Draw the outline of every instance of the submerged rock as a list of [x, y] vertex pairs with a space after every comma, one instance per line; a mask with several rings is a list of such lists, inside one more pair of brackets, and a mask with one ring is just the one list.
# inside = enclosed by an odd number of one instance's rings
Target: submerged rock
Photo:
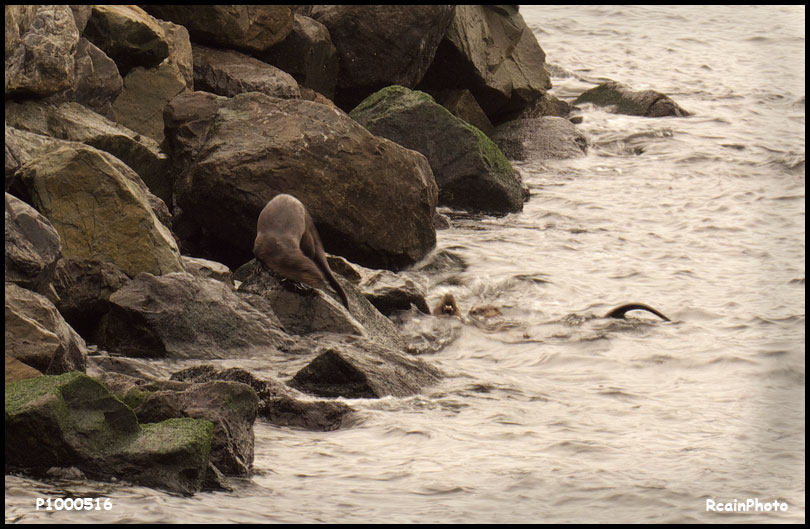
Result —
[[678, 117], [689, 116], [688, 112], [683, 109], [669, 97], [661, 93], [652, 90], [636, 91], [622, 84], [612, 81], [608, 81], [583, 93], [575, 100], [574, 104], [592, 103], [598, 106], [606, 107], [611, 111], [616, 113], [649, 117], [673, 116]]
[[528, 118], [509, 121], [497, 127], [493, 140], [498, 144], [505, 155], [512, 160], [521, 160], [561, 159], [582, 156], [586, 153], [588, 143], [586, 138], [569, 120], [559, 117], [546, 116], [548, 117]]
[[133, 411], [114, 396], [98, 382], [82, 373], [72, 372], [57, 376], [44, 376], [20, 381], [7, 385], [5, 391], [5, 460], [7, 469], [20, 469], [40, 474], [55, 466], [76, 466], [89, 477], [104, 479], [115, 477], [143, 485], [188, 494], [201, 490], [208, 466], [213, 427], [209, 421], [197, 419], [172, 419], [158, 423], [140, 425]]

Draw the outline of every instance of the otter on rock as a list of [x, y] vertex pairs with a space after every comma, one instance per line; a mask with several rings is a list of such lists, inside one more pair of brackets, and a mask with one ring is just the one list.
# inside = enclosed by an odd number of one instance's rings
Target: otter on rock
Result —
[[460, 316], [460, 310], [454, 297], [452, 294], [446, 293], [434, 307], [432, 314], [435, 316]]
[[281, 277], [319, 288], [325, 288], [327, 281], [340, 297], [344, 306], [349, 309], [347, 296], [329, 267], [322, 244], [312, 219], [305, 207], [299, 200], [289, 194], [280, 194], [270, 200], [259, 215], [253, 252], [260, 264], [272, 270]]
[[645, 310], [659, 317], [665, 321], [671, 321], [670, 319], [655, 309], [647, 305], [639, 303], [629, 303], [613, 309], [603, 317], [608, 318], [625, 319], [625, 314], [630, 311], [635, 310]]

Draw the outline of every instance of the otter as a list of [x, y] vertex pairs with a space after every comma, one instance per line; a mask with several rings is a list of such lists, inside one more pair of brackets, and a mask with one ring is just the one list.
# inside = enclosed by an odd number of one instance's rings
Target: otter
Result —
[[349, 309], [348, 298], [329, 267], [322, 244], [312, 219], [304, 205], [296, 198], [287, 194], [280, 194], [269, 201], [260, 214], [257, 223], [257, 233], [253, 250], [258, 262], [263, 266], [269, 268], [282, 277], [319, 288], [325, 288], [327, 281], [340, 297], [344, 306]]
[[460, 310], [454, 297], [452, 294], [446, 293], [434, 307], [432, 314], [435, 316], [461, 316]]
[[665, 321], [671, 321], [670, 319], [655, 309], [647, 305], [639, 303], [629, 303], [613, 309], [603, 317], [608, 318], [625, 319], [625, 314], [630, 311], [635, 310], [645, 310], [659, 317]]

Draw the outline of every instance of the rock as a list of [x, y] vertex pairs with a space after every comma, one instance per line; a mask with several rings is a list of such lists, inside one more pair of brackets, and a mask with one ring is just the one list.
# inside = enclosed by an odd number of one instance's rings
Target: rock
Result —
[[292, 29], [293, 16], [290, 6], [268, 5], [145, 5], [145, 9], [156, 17], [171, 21], [186, 27], [195, 42], [242, 50], [252, 53], [264, 51], [285, 39]]
[[305, 392], [324, 397], [365, 398], [380, 398], [386, 396], [403, 397], [417, 393], [422, 389], [439, 381], [442, 372], [423, 361], [383, 347], [367, 340], [347, 339], [335, 340], [330, 343], [324, 339], [318, 349], [319, 355], [308, 365], [299, 371], [288, 383], [291, 387]]
[[194, 61], [194, 85], [195, 89], [230, 97], [243, 92], [260, 92], [272, 97], [289, 98], [301, 98], [297, 81], [289, 74], [269, 64], [244, 54], [231, 50], [221, 50], [198, 45], [192, 46]]
[[5, 198], [5, 281], [15, 283], [25, 288], [45, 293], [53, 277], [54, 269], [61, 254], [61, 247], [59, 235], [47, 219], [30, 206], [7, 192]]
[[6, 103], [6, 123], [15, 128], [54, 138], [83, 143], [112, 154], [136, 172], [151, 191], [165, 202], [171, 203], [172, 182], [169, 161], [155, 140], [141, 135], [100, 115], [77, 103], [45, 104], [35, 101], [28, 101], [21, 103]]
[[309, 88], [318, 92], [329, 99], [333, 98], [336, 84], [339, 67], [336, 48], [332, 43], [329, 32], [324, 25], [308, 17], [295, 13], [291, 33], [280, 43], [274, 46], [262, 55], [261, 59], [291, 74], [301, 87]]
[[116, 477], [142, 485], [160, 488], [185, 494], [191, 494], [201, 489], [208, 464], [213, 427], [209, 421], [196, 419], [173, 419], [154, 424], [139, 425], [134, 412], [108, 392], [101, 384], [82, 373], [72, 372], [57, 376], [45, 376], [16, 382], [5, 387], [5, 459], [7, 468], [28, 470], [40, 474], [55, 466], [75, 466], [91, 478], [107, 479]]
[[391, 322], [374, 307], [357, 288], [354, 284], [336, 277], [347, 295], [351, 312], [346, 309], [332, 292], [313, 288], [293, 281], [279, 280], [274, 274], [263, 272], [251, 276], [240, 286], [239, 292], [253, 293], [261, 296], [269, 301], [282, 324], [288, 332], [302, 335], [327, 332], [367, 337], [379, 344], [395, 349], [400, 348], [404, 345], [398, 332]]
[[421, 155], [372, 134], [340, 111], [312, 102], [295, 99], [283, 100], [256, 93], [240, 94], [230, 99], [196, 93], [177, 97], [166, 110], [167, 147], [184, 171], [175, 188], [176, 204], [181, 210], [174, 223], [186, 252], [218, 261], [235, 268], [251, 258], [258, 215], [269, 200], [279, 193], [289, 193], [303, 202], [311, 213], [326, 250], [370, 267], [401, 268], [420, 260], [435, 244], [435, 232], [431, 223], [437, 192], [428, 161]]
[[550, 79], [544, 67], [545, 54], [515, 6], [462, 5], [456, 7], [454, 19], [438, 47], [432, 64], [418, 88], [428, 91], [455, 88], [466, 88], [470, 90], [489, 118], [495, 123], [502, 121], [499, 116], [520, 110], [535, 100], [551, 87]]
[[6, 353], [5, 358], [5, 384], [7, 385], [18, 380], [20, 380], [42, 376], [42, 373], [38, 370], [27, 365]]
[[141, 274], [110, 296], [111, 309], [103, 319], [97, 333], [97, 342], [108, 351], [117, 355], [152, 358], [261, 358], [287, 346], [288, 341], [269, 303], [257, 296], [235, 294], [227, 285], [213, 279], [197, 278], [185, 273], [174, 273], [158, 277], [150, 274]]
[[85, 342], [65, 321], [51, 302], [41, 295], [7, 282], [5, 286], [5, 336], [6, 352], [22, 362], [46, 374], [58, 374], [76, 370], [85, 371], [87, 351]]
[[507, 157], [512, 160], [518, 160], [561, 159], [582, 156], [587, 152], [587, 140], [569, 120], [559, 117], [541, 117], [515, 120], [507, 122], [498, 126], [493, 138]]
[[185, 270], [195, 276], [215, 279], [233, 288], [233, 275], [228, 267], [221, 263], [205, 259], [188, 256], [182, 256]]
[[169, 55], [169, 46], [163, 29], [157, 21], [139, 7], [132, 5], [94, 5], [83, 35], [115, 61], [121, 74], [125, 76], [134, 67], [152, 68], [160, 64]]
[[427, 94], [395, 85], [383, 89], [366, 99], [351, 112], [350, 116], [368, 129], [373, 134], [387, 138], [405, 147], [422, 153], [428, 158], [439, 189], [439, 204], [458, 208], [497, 214], [523, 210], [523, 199], [520, 181], [511, 165], [494, 143], [479, 130], [454, 116]]
[[172, 380], [203, 382], [214, 380], [228, 380], [247, 384], [254, 389], [259, 399], [259, 416], [278, 426], [293, 427], [314, 431], [332, 431], [344, 426], [354, 413], [350, 406], [342, 402], [319, 400], [312, 400], [278, 380], [272, 379], [260, 379], [248, 371], [238, 368], [219, 370], [208, 364], [183, 370], [172, 375]]
[[109, 309], [109, 297], [129, 280], [128, 276], [118, 267], [112, 263], [73, 258], [62, 258], [57, 262], [53, 276], [53, 287], [58, 297], [55, 302], [56, 307], [70, 325], [85, 339], [90, 339], [91, 333], [98, 325], [101, 318]]
[[365, 273], [358, 287], [373, 306], [384, 315], [389, 316], [396, 311], [407, 310], [413, 305], [426, 314], [430, 313], [425, 297], [425, 285], [414, 276], [405, 272], [395, 273], [385, 270], [376, 270]]
[[592, 103], [598, 106], [606, 107], [612, 112], [637, 116], [654, 117], [672, 116], [681, 117], [690, 115], [680, 107], [669, 97], [653, 90], [635, 91], [624, 85], [611, 80], [583, 93], [575, 100], [574, 104]]
[[170, 232], [157, 218], [150, 207], [143, 183], [130, 169], [115, 158], [92, 147], [77, 144], [73, 146], [65, 146], [43, 153], [20, 168], [21, 179], [28, 189], [36, 208], [47, 217], [59, 233], [62, 243], [62, 252], [64, 256], [94, 259], [113, 262], [129, 275], [134, 276], [143, 271], [159, 274], [183, 270], [178, 249]]
[[75, 73], [75, 54], [79, 39], [79, 35], [72, 12], [67, 5], [25, 5], [21, 6], [5, 6], [6, 31], [5, 88], [6, 96], [43, 96], [55, 93], [73, 86]]
[[448, 109], [451, 113], [460, 119], [474, 126], [483, 132], [490, 138], [495, 130], [491, 122], [479, 105], [472, 94], [466, 89], [442, 90], [434, 96], [437, 102]]
[[440, 5], [318, 5], [313, 7], [311, 17], [326, 26], [337, 50], [340, 63], [335, 100], [339, 106], [348, 110], [372, 93], [386, 86], [394, 84], [413, 87], [420, 81], [430, 65], [437, 47], [453, 17], [454, 6]]

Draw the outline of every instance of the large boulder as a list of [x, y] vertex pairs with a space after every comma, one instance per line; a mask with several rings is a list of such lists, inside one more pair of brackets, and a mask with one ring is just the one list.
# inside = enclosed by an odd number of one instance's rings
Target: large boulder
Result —
[[5, 10], [5, 92], [7, 96], [23, 95], [44, 96], [70, 88], [74, 84], [75, 74], [75, 55], [80, 36], [72, 12], [68, 5], [6, 5]]
[[541, 96], [551, 85], [549, 76], [544, 67], [545, 54], [519, 12], [517, 6], [461, 5], [456, 7], [454, 18], [444, 38], [439, 45], [430, 68], [426, 73], [420, 87], [428, 91], [455, 88], [467, 88], [472, 92], [481, 107], [493, 122], [501, 122], [503, 116], [520, 110]]
[[350, 109], [367, 96], [385, 86], [395, 84], [412, 87], [419, 83], [432, 61], [437, 47], [453, 17], [454, 6], [448, 5], [318, 5], [313, 7], [311, 17], [326, 26], [338, 53], [340, 68], [337, 82], [336, 101], [343, 109]]
[[173, 419], [153, 424], [140, 425], [133, 411], [114, 396], [98, 382], [82, 373], [72, 372], [57, 376], [43, 376], [14, 382], [5, 387], [5, 460], [7, 469], [25, 470], [40, 474], [52, 467], [76, 466], [89, 477], [107, 479], [115, 477], [139, 484], [187, 494], [201, 490], [208, 467], [213, 427], [209, 421], [200, 419]]
[[420, 260], [435, 244], [435, 231], [431, 223], [438, 193], [430, 166], [424, 156], [373, 134], [338, 110], [306, 100], [273, 98], [257, 93], [240, 94], [230, 99], [197, 93], [175, 97], [166, 111], [167, 146], [183, 172], [175, 186], [176, 204], [181, 210], [175, 226], [188, 252], [236, 267], [251, 259], [258, 215], [269, 200], [281, 192], [294, 195], [306, 205], [314, 220], [326, 250], [370, 267], [401, 268]]
[[689, 116], [688, 112], [683, 109], [669, 97], [659, 92], [652, 90], [636, 91], [625, 85], [612, 81], [608, 81], [583, 93], [575, 100], [573, 104], [591, 103], [601, 107], [605, 107], [612, 112], [631, 115], [649, 117], [656, 117], [673, 116], [678, 117]]
[[260, 92], [272, 97], [291, 98], [300, 98], [301, 94], [296, 80], [289, 74], [276, 67], [237, 51], [216, 49], [196, 44], [192, 46], [194, 63], [194, 85], [195, 89], [230, 97], [243, 92]]
[[421, 152], [429, 161], [439, 189], [439, 204], [464, 209], [496, 214], [520, 211], [524, 205], [520, 179], [509, 162], [494, 143], [478, 129], [468, 124], [434, 101], [429, 94], [394, 85], [379, 91], [365, 100], [351, 112], [350, 116], [368, 129], [373, 134], [387, 138], [405, 147]]
[[18, 360], [46, 374], [59, 374], [71, 371], [85, 371], [87, 353], [85, 341], [68, 325], [52, 303], [43, 296], [8, 282], [5, 285], [5, 336], [6, 352]]
[[5, 281], [13, 282], [23, 287], [45, 293], [52, 278], [57, 261], [61, 254], [60, 236], [47, 219], [29, 205], [6, 192], [5, 197]]
[[289, 341], [268, 302], [258, 296], [236, 294], [226, 285], [216, 280], [195, 277], [186, 273], [175, 273], [158, 277], [150, 274], [141, 274], [109, 297], [110, 311], [103, 319], [96, 335], [98, 343], [112, 353], [125, 356], [156, 358], [262, 358], [286, 348]]
[[37, 209], [47, 217], [60, 235], [63, 255], [113, 262], [129, 275], [134, 276], [143, 271], [159, 274], [183, 270], [179, 252], [171, 233], [158, 219], [150, 206], [145, 186], [135, 173], [113, 156], [83, 144], [59, 145], [55, 150], [44, 152], [21, 167], [19, 171]]
[[185, 26], [195, 42], [243, 50], [250, 53], [263, 52], [286, 38], [292, 29], [293, 15], [290, 6], [276, 5], [144, 5], [145, 9], [155, 16]]
[[544, 117], [520, 119], [509, 121], [498, 126], [492, 138], [499, 146], [504, 154], [511, 160], [519, 160], [562, 159], [583, 156], [587, 149], [587, 138], [568, 120], [561, 117], [548, 116]]

